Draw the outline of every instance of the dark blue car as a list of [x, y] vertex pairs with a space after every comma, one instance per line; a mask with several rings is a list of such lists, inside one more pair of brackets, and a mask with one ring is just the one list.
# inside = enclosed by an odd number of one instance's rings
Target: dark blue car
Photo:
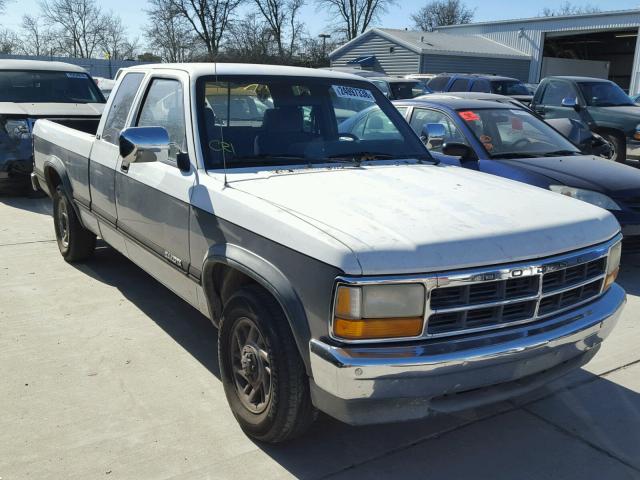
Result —
[[426, 99], [420, 100], [395, 101], [395, 105], [422, 139], [433, 156], [445, 163], [496, 175], [554, 191], [600, 206], [614, 214], [622, 226], [625, 239], [622, 246], [627, 253], [640, 253], [640, 170], [596, 157], [581, 154], [577, 147], [550, 126], [525, 110], [496, 102], [450, 99], [432, 101]]

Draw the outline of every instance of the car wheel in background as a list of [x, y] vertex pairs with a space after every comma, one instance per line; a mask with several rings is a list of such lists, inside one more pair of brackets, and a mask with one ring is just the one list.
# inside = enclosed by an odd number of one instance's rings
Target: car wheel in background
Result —
[[602, 137], [610, 143], [612, 148], [611, 154], [607, 157], [610, 160], [622, 163], [626, 162], [626, 143], [623, 137], [620, 136], [613, 133], [603, 133]]
[[57, 242], [60, 252], [66, 261], [71, 262], [75, 262], [84, 260], [91, 256], [95, 250], [96, 240], [96, 235], [84, 228], [81, 224], [72, 205], [63, 190], [61, 186], [57, 186], [53, 198], [53, 210], [54, 224]]

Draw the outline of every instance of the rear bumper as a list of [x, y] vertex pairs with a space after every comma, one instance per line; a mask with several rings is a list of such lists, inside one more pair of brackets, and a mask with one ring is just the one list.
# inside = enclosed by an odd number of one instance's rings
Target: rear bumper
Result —
[[313, 339], [310, 343], [311, 363], [313, 378], [311, 385], [314, 404], [330, 415], [349, 424], [383, 423], [423, 418], [434, 412], [451, 412], [504, 400], [537, 388], [588, 362], [616, 324], [626, 299], [624, 290], [615, 283], [605, 294], [592, 303], [562, 314], [547, 322], [481, 336], [426, 342], [408, 345], [365, 347], [338, 347]]

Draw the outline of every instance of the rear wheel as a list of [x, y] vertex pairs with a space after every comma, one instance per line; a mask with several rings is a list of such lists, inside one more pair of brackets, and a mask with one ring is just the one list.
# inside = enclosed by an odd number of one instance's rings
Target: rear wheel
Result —
[[222, 382], [228, 402], [235, 417], [246, 434], [257, 440], [272, 443], [282, 442], [299, 436], [309, 427], [315, 418], [316, 412], [311, 403], [308, 378], [287, 321], [279, 305], [269, 293], [257, 286], [248, 286], [241, 289], [231, 297], [225, 305], [219, 332], [219, 360]]
[[71, 262], [75, 262], [84, 260], [91, 256], [95, 250], [96, 240], [96, 235], [84, 228], [81, 224], [71, 204], [61, 186], [57, 186], [53, 198], [53, 213], [56, 238], [60, 252], [66, 261]]
[[603, 133], [602, 137], [610, 143], [612, 148], [611, 155], [607, 157], [610, 160], [622, 163], [626, 162], [626, 143], [623, 137], [613, 133]]

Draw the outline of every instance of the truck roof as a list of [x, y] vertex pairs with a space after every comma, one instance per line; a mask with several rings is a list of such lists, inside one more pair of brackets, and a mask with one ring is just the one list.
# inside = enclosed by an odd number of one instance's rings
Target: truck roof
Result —
[[67, 63], [54, 61], [22, 60], [12, 59], [2, 59], [0, 62], [0, 70], [23, 70], [46, 71], [78, 72], [87, 73], [85, 69], [79, 66]]
[[173, 70], [179, 70], [184, 71], [195, 77], [210, 75], [262, 75], [285, 76], [330, 78], [358, 80], [362, 81], [363, 77], [343, 72], [332, 70], [315, 69], [300, 67], [273, 65], [232, 63], [215, 63], [181, 63], [147, 64], [128, 67], [123, 71]]

